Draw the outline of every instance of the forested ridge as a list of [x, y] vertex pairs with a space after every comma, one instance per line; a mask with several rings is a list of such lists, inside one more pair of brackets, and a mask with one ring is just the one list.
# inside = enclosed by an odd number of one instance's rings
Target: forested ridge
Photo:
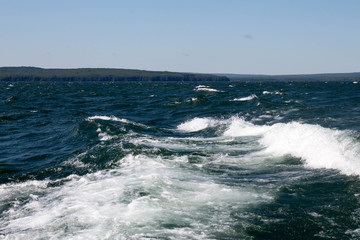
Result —
[[0, 67], [0, 81], [229, 81], [229, 78], [225, 76], [220, 76], [209, 74], [185, 73], [161, 71], [152, 71], [138, 70], [122, 69], [100, 68], [90, 68], [68, 69], [47, 69], [32, 67]]
[[48, 69], [32, 67], [0, 67], [0, 81], [124, 81], [128, 82], [135, 81], [261, 81], [265, 82], [282, 81], [287, 81], [291, 82], [296, 81], [360, 81], [360, 72], [348, 73], [307, 74], [291, 75], [262, 75], [240, 74], [213, 74], [187, 73], [163, 71], [152, 71], [125, 69], [103, 68], [89, 68], [67, 69]]

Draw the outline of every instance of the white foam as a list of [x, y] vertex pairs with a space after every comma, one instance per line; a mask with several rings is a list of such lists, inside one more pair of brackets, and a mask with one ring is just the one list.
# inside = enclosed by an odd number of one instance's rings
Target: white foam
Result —
[[268, 128], [268, 126], [258, 126], [246, 121], [242, 118], [239, 118], [235, 117], [231, 119], [231, 123], [227, 129], [224, 133], [225, 136], [235, 137], [252, 136], [257, 136], [263, 134]]
[[48, 185], [49, 181], [41, 181], [31, 180], [33, 181], [29, 181], [21, 183], [12, 183], [4, 184], [0, 185], [0, 196], [2, 196], [2, 198], [0, 198], [0, 204], [5, 203], [11, 201], [10, 199], [14, 200], [18, 194], [31, 195], [29, 194], [37, 192], [37, 190], [46, 189]]
[[265, 95], [269, 94], [274, 95], [282, 95], [284, 94], [278, 91], [272, 91], [274, 92], [267, 91], [263, 91], [263, 93], [261, 94]]
[[256, 98], [258, 97], [254, 94], [250, 95], [246, 97], [238, 98], [236, 98], [231, 101], [248, 101]]
[[96, 130], [98, 133], [98, 135], [101, 141], [107, 141], [112, 139], [116, 136], [112, 136], [107, 133], [108, 132], [103, 132], [100, 127], [99, 125], [97, 130]]
[[195, 132], [206, 129], [206, 128], [215, 126], [220, 122], [212, 118], [195, 118], [191, 120], [190, 120], [179, 125], [177, 127], [178, 130], [186, 132]]
[[90, 121], [95, 120], [100, 120], [111, 121], [115, 121], [125, 123], [130, 123], [130, 121], [126, 119], [116, 118], [118, 117], [112, 116], [99, 116], [95, 115], [97, 116], [88, 117], [86, 120]]
[[195, 87], [194, 91], [200, 91], [215, 92], [220, 92], [220, 90], [215, 89], [208, 87], [210, 86], [203, 85], [199, 85]]
[[114, 138], [114, 136], [111, 136], [105, 132], [100, 132], [98, 135], [101, 141], [106, 141], [110, 140]]
[[143, 124], [131, 121], [127, 119], [115, 117], [116, 116], [101, 116], [95, 115], [97, 116], [93, 116], [86, 118], [87, 121], [102, 120], [107, 121], [111, 121], [120, 122], [126, 124], [131, 124], [137, 126], [139, 126], [143, 128], [149, 128], [149, 127]]
[[211, 118], [195, 118], [179, 125], [177, 129], [187, 132], [196, 132], [211, 127], [218, 127], [223, 126], [226, 128], [222, 135], [226, 137], [256, 137], [261, 145], [265, 148], [261, 153], [267, 156], [282, 156], [290, 154], [295, 157], [301, 158], [306, 166], [312, 168], [322, 168], [339, 170], [341, 173], [349, 175], [360, 175], [360, 144], [353, 140], [351, 131], [342, 131], [334, 129], [325, 128], [318, 125], [314, 125], [295, 122], [287, 123], [278, 123], [271, 125], [256, 125], [239, 117], [233, 117], [226, 120], [218, 120]]
[[[13, 203], [11, 208], [3, 214], [0, 220], [0, 231], [6, 234], [7, 239], [38, 239], [42, 238], [65, 239], [111, 239], [118, 238], [122, 239], [149, 238], [156, 238], [160, 236], [170, 236], [176, 240], [185, 236], [201, 236], [208, 238], [213, 230], [213, 226], [219, 226], [219, 222], [227, 221], [231, 224], [230, 214], [233, 207], [245, 207], [249, 204], [254, 204], [272, 199], [272, 197], [249, 188], [233, 187], [214, 182], [210, 176], [169, 165], [172, 161], [163, 161], [160, 157], [152, 158], [142, 155], [135, 156], [129, 155], [119, 161], [121, 168], [110, 170], [105, 170], [83, 176], [72, 175], [67, 178], [64, 184], [56, 187], [47, 187], [47, 181], [32, 182], [25, 184], [14, 184], [1, 188], [19, 198], [24, 198], [24, 189], [27, 194], [37, 192], [33, 196], [29, 196], [29, 200], [17, 205]], [[164, 223], [171, 224], [180, 224], [176, 230], [162, 226]]]
[[259, 141], [266, 149], [262, 151], [266, 155], [281, 156], [289, 154], [295, 157], [301, 158], [304, 162], [306, 166], [313, 168], [338, 169], [341, 173], [349, 175], [360, 175], [360, 146], [358, 142], [354, 142], [349, 131], [343, 131], [325, 128], [318, 125], [305, 124], [296, 122], [286, 123], [279, 123], [272, 125], [255, 125], [235, 117], [230, 125], [224, 133], [225, 136], [237, 137], [248, 136], [259, 136]]
[[345, 174], [350, 175], [354, 174], [359, 175], [360, 173], [359, 145], [353, 142], [349, 132], [329, 129], [316, 125], [295, 123], [283, 124], [276, 124], [266, 133], [260, 142], [267, 146], [266, 152], [279, 155], [284, 154], [289, 154], [304, 159], [306, 165], [313, 168], [319, 168], [336, 169]]
[[[128, 142], [139, 145], [150, 147], [154, 149], [164, 149], [172, 151], [180, 151], [201, 152], [213, 154], [232, 153], [237, 153], [243, 151], [251, 151], [255, 148], [252, 143], [246, 144], [242, 142], [237, 145], [235, 139], [221, 136], [212, 138], [197, 138], [193, 137], [189, 138], [156, 138], [144, 135], [145, 136], [133, 138]], [[229, 159], [223, 161], [229, 163]], [[219, 156], [215, 156], [216, 158]]]
[[189, 103], [196, 102], [198, 101], [198, 98], [194, 97], [190, 98], [185, 101]]
[[350, 235], [352, 235], [350, 236], [354, 239], [358, 239], [360, 236], [360, 228], [356, 228], [358, 229], [350, 229], [345, 232], [345, 234]]

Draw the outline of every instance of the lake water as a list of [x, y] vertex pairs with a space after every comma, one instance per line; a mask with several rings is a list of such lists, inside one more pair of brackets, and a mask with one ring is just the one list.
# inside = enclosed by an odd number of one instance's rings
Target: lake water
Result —
[[190, 83], [52, 82], [0, 82], [0, 239], [360, 239], [360, 85], [352, 82], [255, 83], [235, 82]]

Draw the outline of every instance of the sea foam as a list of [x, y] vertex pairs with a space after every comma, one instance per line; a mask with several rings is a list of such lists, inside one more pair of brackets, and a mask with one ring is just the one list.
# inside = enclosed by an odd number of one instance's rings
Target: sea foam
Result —
[[101, 116], [95, 115], [97, 116], [93, 116], [86, 118], [86, 121], [92, 121], [96, 120], [111, 121], [118, 122], [126, 124], [129, 124], [137, 126], [144, 128], [149, 128], [149, 127], [143, 124], [128, 120], [129, 119], [120, 118], [113, 116]]
[[200, 91], [215, 92], [222, 92], [219, 90], [215, 89], [208, 87], [210, 86], [203, 85], [200, 85], [196, 86], [194, 90], [196, 91]]
[[[0, 220], [0, 231], [6, 234], [8, 239], [70, 239], [101, 239], [105, 236], [109, 239], [127, 239], [169, 237], [176, 239], [194, 236], [201, 236], [209, 239], [214, 226], [219, 226], [219, 221], [228, 224], [232, 224], [229, 219], [231, 213], [229, 209], [236, 207], [241, 208], [258, 202], [272, 200], [271, 196], [255, 191], [251, 188], [232, 187], [216, 182], [207, 175], [180, 168], [174, 168], [171, 161], [165, 161], [161, 158], [130, 154], [119, 160], [121, 167], [117, 169], [99, 171], [82, 176], [71, 175], [65, 179], [63, 185], [46, 188], [48, 181], [32, 182], [25, 184], [0, 185], [0, 192], [4, 191], [13, 196], [14, 199], [28, 197], [29, 192], [36, 192], [37, 196], [33, 197], [19, 205], [14, 204], [9, 210], [5, 212]], [[171, 228], [164, 227], [164, 223], [180, 223], [175, 231]]]
[[230, 137], [243, 137], [256, 136], [263, 149], [259, 153], [265, 156], [279, 156], [290, 155], [302, 159], [305, 166], [312, 168], [321, 168], [337, 170], [346, 175], [360, 175], [360, 143], [354, 139], [353, 132], [327, 128], [317, 125], [296, 122], [284, 123], [276, 123], [272, 125], [257, 125], [245, 120], [240, 117], [233, 117], [229, 119], [199, 118], [195, 118], [179, 125], [177, 130], [182, 130], [188, 132], [194, 132], [217, 126], [224, 126], [223, 136]]
[[238, 98], [236, 98], [231, 101], [248, 101], [256, 98], [258, 97], [254, 94], [250, 95], [246, 97]]
[[276, 95], [283, 95], [283, 93], [278, 91], [272, 91], [274, 92], [267, 91], [263, 91], [262, 94], [267, 95], [267, 94]]
[[130, 121], [126, 119], [122, 119], [114, 116], [96, 116], [98, 115], [90, 117], [89, 116], [86, 120], [90, 121], [93, 120], [100, 120], [111, 121], [115, 121], [125, 123], [130, 123]]
[[304, 124], [293, 122], [294, 123], [282, 124], [275, 124], [266, 132], [260, 142], [266, 146], [267, 146], [266, 153], [278, 155], [290, 154], [304, 160], [306, 166], [314, 168], [336, 169], [345, 174], [350, 175], [360, 175], [360, 163], [359, 159], [360, 148], [359, 143], [354, 141], [349, 131], [343, 131], [325, 128], [318, 125]]
[[225, 136], [238, 137], [256, 135], [260, 137], [259, 141], [265, 148], [263, 151], [264, 154], [269, 155], [280, 156], [289, 154], [295, 157], [301, 158], [304, 162], [306, 166], [313, 168], [338, 169], [341, 173], [349, 175], [360, 175], [360, 144], [353, 139], [351, 131], [342, 131], [334, 129], [325, 128], [318, 125], [306, 124], [297, 122], [285, 123], [279, 123], [272, 125], [255, 125], [240, 119], [234, 119], [230, 125], [224, 133]]
[[219, 121], [211, 118], [195, 118], [191, 120], [190, 120], [179, 125], [178, 125], [177, 129], [184, 132], [196, 132], [205, 129], [209, 127], [213, 127], [219, 124]]

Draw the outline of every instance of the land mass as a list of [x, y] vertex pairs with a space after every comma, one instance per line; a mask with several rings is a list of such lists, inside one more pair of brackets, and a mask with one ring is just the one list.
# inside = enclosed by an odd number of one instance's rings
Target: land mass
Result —
[[309, 82], [316, 81], [320, 82], [335, 81], [355, 81], [360, 82], [360, 72], [356, 72], [352, 73], [333, 73], [313, 74], [309, 74], [287, 75], [262, 75], [240, 74], [217, 74], [215, 75], [228, 77], [232, 81], [242, 81], [275, 82]]
[[47, 69], [32, 67], [0, 67], [0, 81], [123, 81], [127, 82], [136, 81], [222, 81], [273, 82], [320, 81], [356, 81], [360, 82], [360, 72], [348, 73], [336, 73], [314, 74], [288, 75], [262, 75], [240, 74], [213, 74], [191, 73], [186, 73], [162, 71], [152, 71], [123, 69], [101, 68], [58, 69]]
[[0, 81], [129, 81], [127, 82], [134, 81], [229, 81], [229, 77], [209, 74], [187, 73], [152, 71], [137, 70], [123, 69], [91, 68], [67, 69], [47, 69], [32, 67], [0, 67]]

